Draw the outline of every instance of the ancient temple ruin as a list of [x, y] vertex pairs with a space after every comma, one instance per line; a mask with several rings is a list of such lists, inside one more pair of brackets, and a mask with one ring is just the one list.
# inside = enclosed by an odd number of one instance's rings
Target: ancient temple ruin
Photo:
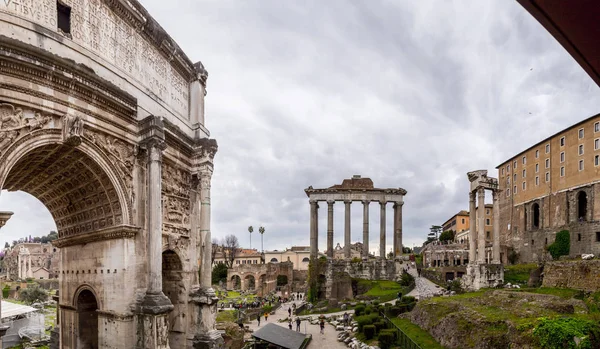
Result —
[[[504, 269], [500, 259], [499, 215], [498, 196], [500, 192], [498, 188], [498, 179], [487, 176], [487, 170], [480, 170], [467, 173], [470, 182], [469, 201], [469, 232], [470, 236], [469, 240], [469, 262], [467, 266], [467, 272], [463, 279], [465, 287], [469, 289], [476, 290], [485, 287], [495, 287], [503, 283], [504, 277]], [[492, 242], [492, 252], [491, 256], [486, 253], [485, 215], [485, 209], [476, 210], [477, 202], [481, 208], [485, 206], [485, 190], [491, 191], [493, 199], [493, 212], [494, 216], [492, 233], [493, 237]]]
[[204, 103], [208, 74], [201, 62], [193, 63], [176, 43], [140, 4], [138, 0], [58, 1], [41, 0], [24, 2], [0, 2], [0, 160], [0, 190], [24, 191], [39, 199], [49, 210], [56, 223], [59, 238], [52, 243], [60, 250], [58, 322], [56, 348], [217, 348], [223, 341], [215, 327], [216, 297], [211, 285], [210, 187], [217, 144], [205, 127]]

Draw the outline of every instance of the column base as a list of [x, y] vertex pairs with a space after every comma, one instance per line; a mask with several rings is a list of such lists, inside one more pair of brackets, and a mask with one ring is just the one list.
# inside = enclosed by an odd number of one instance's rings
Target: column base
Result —
[[167, 313], [174, 309], [174, 307], [169, 298], [165, 296], [162, 292], [158, 293], [147, 293], [139, 306], [139, 309], [142, 314], [150, 314], [154, 315], [163, 314]]
[[224, 348], [224, 340], [221, 335], [220, 331], [214, 330], [204, 334], [195, 336], [192, 342], [192, 349], [220, 349]]

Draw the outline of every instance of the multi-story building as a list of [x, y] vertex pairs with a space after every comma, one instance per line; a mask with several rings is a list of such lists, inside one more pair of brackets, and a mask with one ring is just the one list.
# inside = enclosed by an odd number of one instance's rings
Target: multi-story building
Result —
[[[455, 232], [455, 241], [458, 243], [468, 243], [469, 239], [469, 228], [470, 224], [469, 215], [469, 211], [462, 210], [449, 219], [442, 225], [443, 231], [447, 231], [451, 230]], [[493, 213], [493, 204], [484, 204], [485, 214], [485, 221], [484, 221], [486, 236], [486, 241], [492, 243]], [[475, 212], [478, 212], [479, 208], [478, 206]]]
[[308, 267], [310, 259], [310, 246], [292, 246], [291, 248], [280, 251], [276, 250], [264, 252], [264, 259], [267, 263], [290, 262], [293, 264], [293, 270], [308, 270]]
[[443, 223], [442, 226], [443, 231], [447, 231], [451, 230], [455, 232], [455, 233], [459, 233], [469, 229], [469, 211], [462, 210], [456, 214]]
[[[240, 265], [251, 264], [262, 264], [262, 254], [255, 249], [246, 249], [240, 248], [236, 250], [236, 252], [233, 261], [233, 267]], [[226, 262], [226, 255], [222, 246], [218, 246], [217, 249], [213, 263], [213, 265]]]
[[506, 160], [497, 167], [500, 188], [502, 192], [499, 199], [500, 215], [500, 234], [502, 242], [514, 248], [519, 254], [521, 261], [536, 261], [542, 259], [545, 253], [545, 247], [553, 242], [558, 231], [569, 229], [571, 238], [571, 256], [587, 253], [600, 254], [600, 113], [575, 124], [559, 132]]

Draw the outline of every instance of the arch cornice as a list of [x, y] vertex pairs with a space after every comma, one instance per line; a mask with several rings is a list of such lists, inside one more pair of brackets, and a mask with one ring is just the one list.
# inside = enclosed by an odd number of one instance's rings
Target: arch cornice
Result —
[[[33, 131], [21, 137], [11, 144], [5, 151], [0, 154], [0, 191], [4, 186], [5, 182], [10, 171], [17, 162], [33, 150], [44, 146], [51, 145], [64, 144], [62, 137], [62, 130], [57, 128], [50, 128]], [[81, 151], [97, 164], [105, 173], [110, 180], [118, 198], [122, 211], [123, 217], [122, 221], [124, 225], [132, 225], [132, 208], [127, 195], [127, 187], [123, 179], [119, 176], [116, 168], [107, 155], [102, 152], [88, 139], [84, 137], [79, 145], [74, 147]]]

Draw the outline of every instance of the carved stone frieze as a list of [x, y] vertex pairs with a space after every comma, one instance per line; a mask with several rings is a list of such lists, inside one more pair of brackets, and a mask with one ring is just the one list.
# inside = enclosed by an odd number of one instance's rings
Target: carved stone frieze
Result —
[[162, 169], [163, 214], [163, 232], [168, 233], [188, 236], [189, 232], [191, 209], [191, 204], [189, 192], [192, 186], [192, 178], [190, 173], [174, 166], [163, 160]]
[[107, 240], [118, 239], [134, 238], [140, 229], [136, 227], [126, 226], [116, 226], [86, 234], [63, 237], [52, 241], [53, 246], [60, 248], [68, 246], [78, 245]]
[[82, 140], [83, 134], [83, 119], [78, 115], [65, 114], [62, 119], [63, 127], [63, 131], [62, 135], [64, 143], [66, 144], [74, 146], [80, 145]]
[[8, 146], [15, 142], [19, 138], [33, 131], [46, 127], [53, 118], [49, 116], [42, 116], [42, 114], [36, 111], [30, 110], [24, 110], [23, 108], [17, 107], [11, 104], [0, 104], [0, 154], [2, 154]]

